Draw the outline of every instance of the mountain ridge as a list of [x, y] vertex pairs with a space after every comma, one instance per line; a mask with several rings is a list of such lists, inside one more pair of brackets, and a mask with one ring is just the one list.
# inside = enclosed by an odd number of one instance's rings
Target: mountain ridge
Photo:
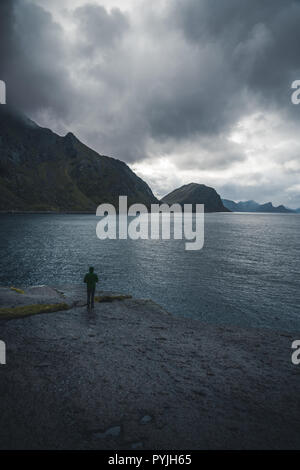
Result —
[[234, 212], [256, 212], [279, 213], [294, 213], [298, 212], [281, 205], [277, 206], [273, 206], [272, 202], [268, 202], [263, 204], [260, 204], [253, 200], [236, 202], [232, 200], [222, 199], [224, 206], [228, 208]]
[[60, 136], [49, 129], [41, 127], [21, 113], [6, 105], [1, 105], [0, 111], [0, 211], [7, 211], [94, 212], [100, 203], [110, 203], [118, 207], [118, 201], [119, 195], [128, 195], [128, 205], [138, 202], [144, 204], [148, 207], [153, 203], [158, 202], [149, 186], [128, 167], [125, 162], [114, 158], [99, 154], [80, 141], [73, 133], [69, 132], [64, 136]]
[[[118, 207], [119, 195], [128, 195], [128, 205], [139, 202], [144, 204], [148, 207], [159, 202], [146, 182], [136, 175], [125, 162], [119, 159], [100, 154], [83, 143], [71, 132], [62, 137], [46, 127], [42, 127], [22, 113], [8, 105], [0, 105], [0, 212], [71, 212], [94, 213], [100, 203], [110, 203]], [[172, 204], [205, 204], [205, 212], [258, 212], [281, 213], [300, 213], [300, 208], [293, 210], [282, 205], [275, 207], [271, 202], [260, 204], [253, 200], [236, 202], [228, 199], [222, 199], [214, 188], [199, 183], [189, 183], [174, 190], [162, 198], [160, 202]]]

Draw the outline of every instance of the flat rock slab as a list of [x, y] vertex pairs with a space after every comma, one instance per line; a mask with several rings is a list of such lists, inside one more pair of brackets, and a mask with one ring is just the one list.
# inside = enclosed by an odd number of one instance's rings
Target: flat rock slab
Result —
[[[83, 283], [82, 285], [72, 285], [60, 286], [58, 288], [44, 285], [21, 288], [24, 293], [18, 292], [10, 287], [0, 287], [0, 308], [12, 308], [20, 306], [42, 304], [52, 304], [67, 303], [70, 307], [77, 306], [86, 306], [86, 287]], [[105, 296], [109, 299], [119, 296], [123, 294], [103, 291], [98, 291], [97, 290], [95, 296]]]
[[[151, 301], [128, 299], [123, 301], [97, 304], [91, 313], [79, 305], [67, 311], [0, 322], [0, 339], [5, 341], [7, 349], [7, 365], [0, 365], [0, 449], [212, 449], [261, 449], [300, 448], [300, 368], [291, 363], [291, 342], [300, 338], [300, 333], [290, 333], [207, 325], [193, 320], [171, 316]], [[57, 289], [73, 299], [70, 288]], [[77, 287], [74, 291], [80, 297]]]
[[38, 304], [51, 304], [62, 303], [64, 299], [63, 295], [57, 290], [53, 288], [46, 286], [36, 286], [23, 289], [24, 293], [19, 293], [14, 290], [10, 288], [0, 287], [0, 308], [13, 308], [18, 306], [22, 306]]

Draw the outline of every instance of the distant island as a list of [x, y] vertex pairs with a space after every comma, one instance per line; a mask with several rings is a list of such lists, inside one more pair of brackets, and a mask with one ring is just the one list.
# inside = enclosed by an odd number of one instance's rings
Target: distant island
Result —
[[253, 200], [236, 202], [226, 199], [222, 199], [224, 206], [228, 208], [231, 212], [256, 212], [279, 213], [300, 213], [300, 209], [293, 210], [285, 207], [284, 205], [280, 205], [276, 207], [271, 202], [263, 203], [265, 204], [260, 204]]

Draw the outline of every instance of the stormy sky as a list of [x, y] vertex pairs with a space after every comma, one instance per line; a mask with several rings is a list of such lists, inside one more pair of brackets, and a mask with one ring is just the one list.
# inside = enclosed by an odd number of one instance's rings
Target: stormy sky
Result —
[[300, 107], [291, 103], [291, 83], [300, 78], [300, 0], [124, 0], [0, 0], [0, 79], [7, 81], [8, 102], [21, 109], [40, 124], [62, 134], [71, 131], [81, 140], [99, 152], [126, 161], [137, 174], [146, 180], [158, 197], [190, 181], [214, 186], [223, 197], [238, 200], [254, 199], [260, 202], [282, 203], [293, 208], [300, 207]]

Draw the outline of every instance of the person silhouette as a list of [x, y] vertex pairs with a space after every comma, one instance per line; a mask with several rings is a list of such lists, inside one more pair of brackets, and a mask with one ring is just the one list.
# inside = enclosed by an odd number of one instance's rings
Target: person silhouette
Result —
[[96, 284], [98, 281], [98, 277], [96, 273], [94, 273], [94, 268], [90, 266], [89, 271], [85, 276], [84, 279], [84, 283], [88, 284], [87, 285], [87, 307], [89, 310], [90, 306], [93, 310], [94, 306], [94, 300]]

